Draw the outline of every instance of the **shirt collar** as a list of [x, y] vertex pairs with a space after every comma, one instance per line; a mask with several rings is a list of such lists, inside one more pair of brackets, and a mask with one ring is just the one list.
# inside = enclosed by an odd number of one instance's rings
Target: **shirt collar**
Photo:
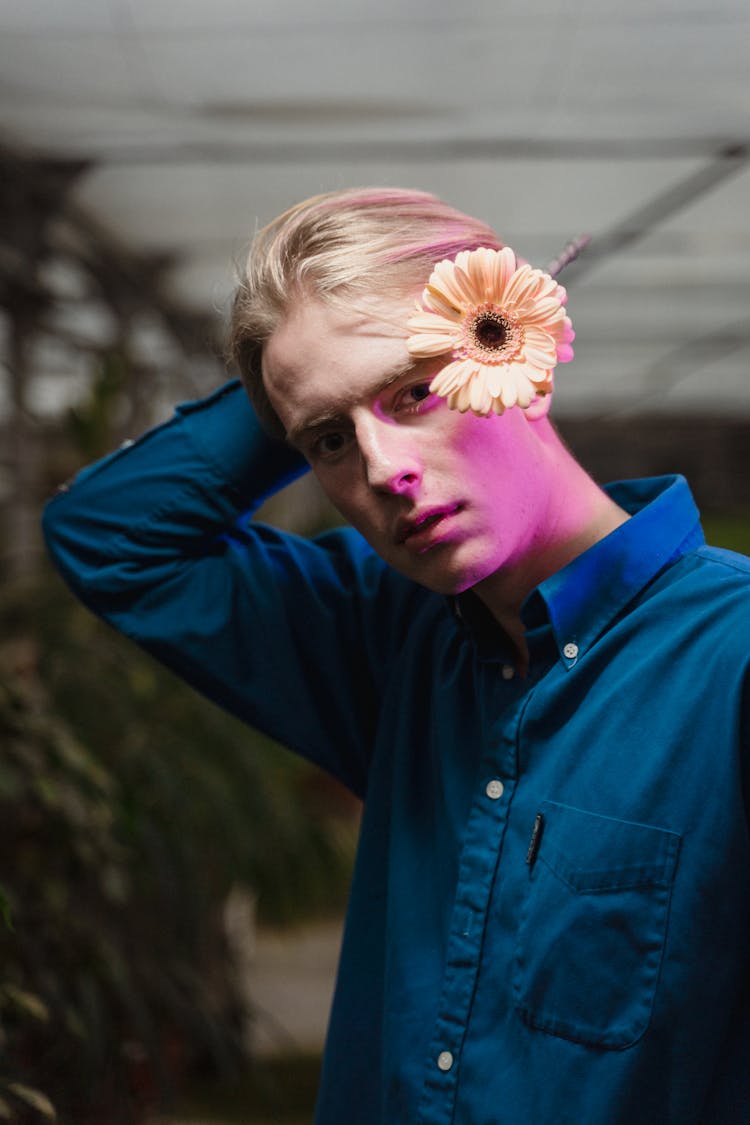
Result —
[[684, 477], [674, 476], [619, 482], [606, 486], [604, 491], [632, 517], [539, 585], [538, 591], [547, 606], [560, 657], [571, 668], [627, 605], [669, 564], [704, 542], [698, 511]]
[[[686, 481], [680, 475], [624, 481], [605, 486], [605, 492], [632, 517], [547, 579], [529, 594], [521, 610], [523, 620], [538, 619], [541, 608], [540, 599], [548, 613], [560, 659], [570, 669], [626, 606], [669, 564], [704, 542], [698, 511]], [[470, 590], [451, 600], [455, 614], [483, 651], [490, 653], [496, 646], [497, 625]]]

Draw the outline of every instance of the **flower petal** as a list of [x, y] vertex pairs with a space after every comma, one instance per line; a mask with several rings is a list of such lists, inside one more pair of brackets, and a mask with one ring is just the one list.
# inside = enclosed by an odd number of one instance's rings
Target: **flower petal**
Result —
[[483, 301], [484, 297], [483, 287], [481, 283], [481, 276], [475, 279], [469, 271], [457, 265], [455, 269], [455, 277], [456, 281], [462, 288], [465, 294], [464, 310]]
[[465, 384], [459, 388], [451, 398], [454, 404], [454, 408], [463, 413], [467, 411], [470, 407], [470, 392], [469, 385]]
[[541, 348], [548, 346], [554, 347], [556, 338], [554, 332], [546, 325], [526, 324], [524, 327], [524, 340], [528, 343]]
[[547, 369], [555, 365], [557, 354], [555, 340], [546, 333], [530, 328], [526, 330], [523, 351], [523, 361], [537, 368]]
[[535, 393], [545, 392], [550, 393], [553, 387], [553, 382], [552, 369], [545, 371], [531, 367], [526, 367], [523, 372], [524, 377], [528, 379], [533, 388]]
[[528, 348], [524, 348], [524, 366], [531, 367], [539, 371], [544, 371], [555, 365], [557, 361], [557, 353], [554, 347], [550, 351], [545, 351]]
[[460, 334], [460, 320], [453, 321], [428, 310], [421, 310], [409, 317], [406, 323], [407, 328], [416, 331]]
[[504, 300], [506, 307], [515, 308], [522, 304], [527, 296], [533, 298], [537, 281], [533, 276], [535, 271], [527, 263], [517, 269], [506, 287], [504, 295]]
[[506, 378], [503, 382], [500, 392], [499, 398], [505, 408], [509, 408], [517, 404], [518, 398], [518, 390], [517, 383], [515, 378]]
[[499, 398], [503, 384], [508, 379], [508, 364], [489, 369], [486, 374], [486, 380], [488, 389], [493, 398]]
[[561, 319], [564, 315], [558, 301], [553, 297], [545, 297], [540, 300], [534, 299], [527, 299], [517, 307], [517, 315], [525, 321], [532, 323], [540, 323], [548, 320]]
[[465, 273], [458, 264], [458, 259], [463, 256], [459, 254], [455, 264], [449, 260], [440, 261], [435, 267], [428, 281], [428, 288], [439, 292], [450, 305], [461, 311], [471, 302], [473, 295], [471, 284]]
[[493, 284], [496, 301], [500, 302], [504, 297], [505, 292], [510, 280], [517, 269], [517, 260], [514, 251], [509, 247], [504, 247], [495, 255]]
[[421, 333], [407, 339], [406, 344], [409, 354], [415, 358], [431, 358], [448, 353], [453, 349], [454, 343], [444, 335], [440, 334], [431, 335], [426, 333]]
[[[485, 247], [480, 247], [468, 256], [467, 262], [462, 267], [470, 278], [476, 296], [483, 301], [494, 300], [498, 290], [496, 279], [496, 261], [507, 262], [508, 256], [499, 251]], [[515, 256], [511, 250], [510, 256], [515, 264]]]
[[430, 384], [430, 392], [443, 396], [449, 395], [469, 381], [476, 368], [476, 364], [467, 360], [458, 360], [448, 364], [436, 374]]
[[480, 415], [487, 415], [491, 409], [492, 397], [487, 388], [482, 369], [481, 368], [469, 384], [470, 398], [470, 405], [473, 412]]
[[425, 310], [453, 322], [460, 322], [463, 312], [461, 308], [456, 308], [440, 290], [428, 284], [422, 295], [422, 304]]

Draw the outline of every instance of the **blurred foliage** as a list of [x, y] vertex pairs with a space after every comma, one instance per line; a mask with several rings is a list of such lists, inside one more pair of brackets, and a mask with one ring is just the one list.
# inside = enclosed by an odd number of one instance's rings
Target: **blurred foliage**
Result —
[[110, 351], [102, 356], [95, 370], [90, 391], [80, 402], [69, 409], [65, 421], [65, 427], [72, 446], [77, 452], [77, 464], [87, 463], [106, 455], [116, 442], [123, 414], [129, 412], [122, 407], [127, 403], [128, 366], [123, 355], [116, 351]]
[[707, 542], [713, 545], [727, 548], [746, 555], [750, 556], [750, 513], [738, 513], [732, 514], [724, 513], [719, 515], [703, 514], [701, 518]]
[[172, 1116], [157, 1119], [154, 1125], [176, 1125], [187, 1120], [205, 1125], [269, 1125], [295, 1125], [312, 1121], [320, 1073], [321, 1060], [317, 1055], [293, 1054], [284, 1057], [254, 1060], [238, 1080], [223, 1083], [220, 1089], [213, 1082], [195, 1082]]
[[[261, 917], [278, 922], [343, 905], [356, 830], [351, 807], [334, 787], [320, 799], [320, 774], [211, 706], [73, 602], [52, 573], [42, 582], [4, 592], [0, 604], [2, 683], [0, 690], [0, 815], [4, 824], [0, 852], [0, 1028], [4, 1058], [0, 1067], [0, 1120], [37, 1121], [53, 1117], [72, 1125], [138, 1121], [146, 1108], [165, 1103], [189, 1064], [231, 1074], [241, 1059], [241, 1023], [221, 923], [222, 905], [236, 882], [256, 892]], [[345, 816], [324, 813], [338, 802]]]
[[[0, 598], [0, 817], [0, 1121], [35, 1122], [55, 1119], [65, 1125], [126, 1125], [165, 1103], [188, 1071], [235, 1074], [243, 1057], [246, 1022], [222, 925], [222, 912], [229, 890], [238, 885], [255, 895], [260, 919], [285, 923], [344, 905], [358, 820], [352, 800], [320, 773], [216, 709], [76, 604], [48, 564], [34, 574], [3, 585]], [[126, 356], [115, 350], [100, 359], [83, 399], [50, 429], [39, 464], [40, 480], [58, 480], [116, 445], [149, 396]]]

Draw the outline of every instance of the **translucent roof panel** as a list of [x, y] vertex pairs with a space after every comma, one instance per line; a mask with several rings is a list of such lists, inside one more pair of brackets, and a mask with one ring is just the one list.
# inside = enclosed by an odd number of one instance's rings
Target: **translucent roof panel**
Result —
[[318, 191], [364, 183], [401, 184], [429, 189], [488, 220], [521, 254], [542, 266], [573, 236], [587, 230], [606, 252], [570, 278], [570, 305], [578, 333], [576, 362], [559, 372], [558, 407], [561, 411], [716, 410], [750, 412], [750, 255], [750, 185], [746, 150], [750, 110], [750, 7], [741, 0], [540, 0], [478, 1], [461, 9], [442, 0], [384, 0], [380, 3], [288, 0], [108, 0], [28, 0], [0, 8], [0, 126], [7, 142], [43, 153], [91, 161], [74, 186], [73, 199], [129, 247], [174, 255], [168, 281], [175, 299], [220, 317], [231, 291], [233, 262], [241, 259], [253, 230], [291, 203]]

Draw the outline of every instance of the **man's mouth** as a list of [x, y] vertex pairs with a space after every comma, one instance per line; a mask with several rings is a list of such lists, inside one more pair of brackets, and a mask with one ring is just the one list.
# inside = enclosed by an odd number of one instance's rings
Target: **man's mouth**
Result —
[[408, 541], [423, 537], [428, 538], [431, 531], [446, 518], [455, 514], [461, 510], [462, 505], [455, 504], [438, 508], [434, 508], [426, 510], [409, 519], [401, 519], [397, 524], [395, 536], [396, 543], [400, 545]]

